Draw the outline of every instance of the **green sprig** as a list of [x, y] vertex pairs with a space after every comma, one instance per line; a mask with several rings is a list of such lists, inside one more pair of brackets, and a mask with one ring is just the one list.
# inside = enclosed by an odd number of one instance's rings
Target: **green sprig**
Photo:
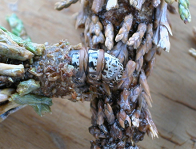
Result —
[[39, 87], [40, 89], [40, 85], [39, 82], [32, 79], [28, 79], [30, 80], [20, 82], [18, 86], [17, 87], [17, 91], [21, 97], [22, 96], [23, 96], [27, 94], [32, 92], [33, 91], [38, 89]]
[[27, 34], [23, 23], [22, 20], [19, 19], [16, 14], [12, 14], [12, 15], [6, 17], [6, 19], [11, 28], [12, 33], [17, 36], [22, 38], [22, 39], [26, 41], [31, 42], [31, 40], [29, 36]]
[[189, 10], [189, 6], [190, 4], [188, 0], [179, 0], [178, 3], [178, 8], [181, 19], [183, 20], [185, 24], [189, 22], [191, 22], [191, 15]]
[[23, 40], [23, 39], [10, 32], [5, 28], [1, 26], [0, 25], [0, 29], [1, 29], [15, 42], [20, 46], [24, 47], [28, 50], [36, 55], [42, 55], [42, 54], [45, 49], [45, 48], [44, 44], [38, 44]]
[[24, 95], [25, 96], [20, 96], [20, 95], [16, 93], [12, 95], [9, 99], [10, 101], [14, 101], [16, 103], [20, 105], [29, 105], [34, 108], [34, 109], [37, 113], [38, 114], [41, 116], [44, 114], [42, 113], [51, 112], [50, 106], [52, 106], [52, 99], [47, 97], [34, 95], [30, 94]]

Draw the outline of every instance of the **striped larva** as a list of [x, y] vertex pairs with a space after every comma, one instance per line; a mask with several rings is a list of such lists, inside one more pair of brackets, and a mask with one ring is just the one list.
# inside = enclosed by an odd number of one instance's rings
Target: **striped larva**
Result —
[[84, 82], [86, 78], [89, 82], [100, 81], [105, 82], [110, 84], [111, 83], [113, 84], [119, 82], [117, 81], [121, 80], [123, 73], [123, 65], [124, 64], [120, 63], [119, 59], [105, 52], [101, 49], [97, 50], [95, 49], [91, 49], [85, 50], [87, 49], [83, 48], [80, 50], [71, 50], [69, 54], [72, 60], [71, 61], [71, 66], [72, 64], [75, 68], [77, 73], [76, 74], [77, 82], [84, 83]]

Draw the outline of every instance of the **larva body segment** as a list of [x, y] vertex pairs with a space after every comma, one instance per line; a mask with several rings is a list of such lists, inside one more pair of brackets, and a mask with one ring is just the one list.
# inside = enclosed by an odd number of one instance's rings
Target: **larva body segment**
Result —
[[102, 74], [102, 79], [106, 81], [107, 80], [112, 80], [117, 81], [121, 80], [121, 79], [123, 72], [123, 66], [120, 62], [119, 59], [113, 56], [108, 54], [109, 53], [105, 53], [104, 60], [105, 58], [105, 63], [104, 68]]

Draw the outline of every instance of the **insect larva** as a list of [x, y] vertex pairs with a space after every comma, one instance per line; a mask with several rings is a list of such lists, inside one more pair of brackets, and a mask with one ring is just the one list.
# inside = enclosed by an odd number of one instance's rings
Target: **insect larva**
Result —
[[[123, 65], [124, 64], [120, 63], [119, 59], [105, 52], [101, 49], [97, 50], [93, 49], [89, 49], [87, 53], [85, 53], [89, 56], [86, 58], [84, 58], [84, 54], [86, 51], [86, 49], [84, 48], [80, 50], [71, 50], [69, 56], [70, 56], [72, 60], [71, 63], [75, 68], [77, 71], [76, 78], [82, 82], [87, 78], [94, 81], [101, 81], [109, 83], [112, 82], [114, 83], [119, 81], [122, 77], [123, 71]], [[83, 74], [87, 75], [85, 76], [87, 77], [83, 78]]]

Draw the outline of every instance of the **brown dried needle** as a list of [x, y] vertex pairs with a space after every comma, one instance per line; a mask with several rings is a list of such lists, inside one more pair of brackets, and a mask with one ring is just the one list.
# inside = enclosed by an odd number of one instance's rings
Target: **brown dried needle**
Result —
[[78, 0], [61, 0], [61, 1], [56, 3], [55, 6], [56, 11], [57, 10], [61, 10], [65, 8], [67, 8], [72, 4], [76, 3]]
[[132, 14], [128, 15], [127, 15], [124, 20], [124, 22], [117, 35], [115, 39], [116, 42], [119, 42], [121, 39], [123, 43], [126, 43], [128, 39], [128, 35], [132, 25], [133, 18]]
[[105, 46], [109, 49], [107, 50], [111, 50], [112, 49], [114, 45], [114, 40], [113, 42], [114, 38], [114, 29], [112, 24], [110, 23], [106, 25], [105, 34], [105, 39], [106, 37], [105, 44]]
[[127, 45], [132, 46], [135, 48], [133, 49], [137, 49], [140, 45], [143, 37], [146, 31], [147, 26], [146, 25], [145, 23], [141, 23], [141, 25], [140, 23], [137, 30], [138, 31], [131, 36], [133, 37], [130, 37], [127, 43]]

